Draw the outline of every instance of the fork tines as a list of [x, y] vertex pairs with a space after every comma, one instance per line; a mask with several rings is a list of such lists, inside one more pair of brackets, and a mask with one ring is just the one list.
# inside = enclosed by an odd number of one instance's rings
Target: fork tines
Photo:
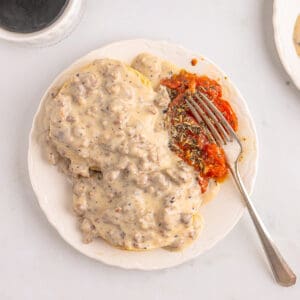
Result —
[[220, 146], [228, 143], [233, 141], [233, 137], [236, 137], [235, 133], [231, 126], [228, 122], [223, 115], [206, 95], [198, 90], [195, 94], [188, 94], [185, 100], [192, 114], [199, 123], [204, 122], [209, 130], [210, 134], [209, 138], [212, 138], [213, 142]]

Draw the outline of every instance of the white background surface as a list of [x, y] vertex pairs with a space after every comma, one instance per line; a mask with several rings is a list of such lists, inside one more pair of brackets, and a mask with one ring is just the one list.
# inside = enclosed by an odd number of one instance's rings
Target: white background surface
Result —
[[233, 0], [157, 1], [88, 0], [87, 10], [81, 23], [69, 38], [52, 47], [39, 49], [23, 48], [0, 41], [0, 99], [1, 103], [0, 134], [1, 191], [0, 214], [0, 299], [141, 299], [145, 300], [168, 299], [244, 299], [300, 299], [300, 284], [290, 288], [280, 287], [274, 282], [247, 214], [226, 239], [202, 256], [181, 266], [163, 271], [149, 272], [127, 271], [103, 265], [83, 256], [65, 243], [48, 223], [38, 206], [30, 185], [27, 172], [27, 140], [32, 118], [42, 94], [54, 77], [74, 60], [97, 47], [116, 40], [135, 38], [166, 39], [197, 51], [212, 59], [221, 66], [235, 82], [245, 97], [255, 120], [260, 141], [260, 164], [253, 198], [260, 213], [271, 233], [295, 270], [300, 276], [300, 188], [299, 181], [300, 157], [300, 92], [295, 89], [280, 64], [274, 45], [271, 19], [272, 13], [272, 1]]

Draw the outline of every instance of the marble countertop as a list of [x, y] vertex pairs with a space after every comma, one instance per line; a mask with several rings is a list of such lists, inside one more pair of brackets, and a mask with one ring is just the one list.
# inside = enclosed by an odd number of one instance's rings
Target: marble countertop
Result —
[[167, 270], [151, 272], [128, 271], [106, 266], [82, 255], [68, 245], [48, 223], [37, 203], [29, 181], [27, 169], [27, 141], [32, 118], [44, 91], [55, 76], [75, 59], [104, 44], [121, 39], [144, 38], [169, 40], [201, 53], [213, 60], [223, 68], [241, 90], [247, 101], [257, 127], [260, 153], [258, 174], [253, 199], [257, 208], [279, 247], [299, 276], [300, 272], [300, 174], [300, 93], [293, 85], [280, 64], [273, 41], [272, 20], [272, 1], [233, 0], [229, 1], [216, 0], [208, 1], [197, 0], [183, 1], [172, 0], [158, 1], [134, 0], [130, 1], [88, 0], [86, 12], [80, 24], [69, 37], [55, 46], [44, 48], [23, 48], [0, 40], [0, 95], [1, 107], [0, 130], [1, 143], [0, 150], [1, 163], [0, 242], [0, 299], [122, 299], [217, 299], [232, 300], [273, 299], [300, 299], [300, 284], [290, 288], [279, 287], [274, 281], [249, 217], [246, 213], [240, 222], [226, 238], [205, 254], [190, 262]]

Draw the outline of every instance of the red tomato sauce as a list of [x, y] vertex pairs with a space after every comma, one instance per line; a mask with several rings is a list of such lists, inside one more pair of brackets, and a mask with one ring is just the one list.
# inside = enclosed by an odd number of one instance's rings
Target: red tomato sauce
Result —
[[191, 61], [191, 65], [194, 66], [196, 66], [198, 62], [199, 61], [195, 58], [194, 57]]
[[192, 115], [184, 100], [184, 96], [187, 92], [194, 93], [198, 90], [205, 94], [216, 106], [219, 109], [235, 131], [238, 129], [238, 123], [236, 115], [228, 102], [222, 98], [222, 88], [218, 82], [205, 76], [199, 76], [183, 70], [178, 74], [173, 75], [171, 78], [162, 79], [161, 84], [167, 87], [171, 100], [168, 108], [167, 115], [169, 121], [170, 139], [170, 148], [182, 159], [188, 164], [192, 166], [199, 174], [198, 179], [202, 192], [206, 192], [210, 178], [219, 182], [225, 179], [228, 172], [228, 168], [226, 164], [226, 158], [223, 149], [211, 141], [208, 135], [206, 126], [197, 122]]

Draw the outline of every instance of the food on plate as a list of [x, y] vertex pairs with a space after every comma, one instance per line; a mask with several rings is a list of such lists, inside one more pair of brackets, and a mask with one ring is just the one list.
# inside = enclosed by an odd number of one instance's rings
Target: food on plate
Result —
[[72, 182], [73, 190], [73, 208], [78, 218], [84, 242], [88, 243], [99, 237], [116, 247], [129, 250], [148, 250], [162, 247], [171, 250], [178, 250], [184, 248], [197, 238], [202, 227], [202, 220], [199, 209], [206, 195], [214, 195], [218, 187], [216, 183], [227, 175], [224, 152], [207, 139], [202, 128], [195, 122], [184, 106], [183, 96], [187, 91], [199, 88], [217, 105], [236, 130], [237, 119], [228, 102], [222, 99], [221, 87], [216, 81], [181, 70], [170, 63], [150, 54], [142, 53], [135, 58], [130, 67], [121, 61], [105, 58], [96, 60], [90, 64], [78, 70], [67, 79], [60, 88], [47, 99], [43, 118], [45, 152], [50, 162], [58, 166]]
[[198, 63], [198, 59], [197, 58], [193, 58], [192, 60], [191, 58], [191, 64], [192, 66], [196, 66]]
[[179, 72], [179, 68], [167, 61], [161, 59], [155, 56], [148, 53], [141, 53], [135, 57], [131, 65], [135, 69], [142, 74], [151, 81], [153, 88], [156, 89], [160, 86], [160, 81], [164, 78], [172, 76], [175, 73]]
[[300, 15], [297, 16], [299, 17], [297, 17], [294, 29], [293, 38], [295, 48], [298, 56], [300, 57]]
[[229, 103], [222, 98], [222, 88], [216, 81], [204, 76], [199, 76], [182, 70], [177, 74], [162, 80], [161, 84], [167, 87], [169, 92], [171, 102], [169, 106], [167, 115], [169, 119], [170, 129], [170, 141], [171, 149], [189, 165], [199, 172], [199, 183], [203, 193], [207, 190], [209, 181], [213, 179], [217, 181], [221, 181], [226, 177], [228, 170], [225, 155], [223, 149], [211, 141], [207, 132], [206, 124], [200, 124], [194, 118], [190, 112], [185, 100], [187, 93], [194, 95], [198, 90], [205, 94], [216, 106], [222, 113], [229, 122], [234, 130], [237, 130], [237, 118]]

